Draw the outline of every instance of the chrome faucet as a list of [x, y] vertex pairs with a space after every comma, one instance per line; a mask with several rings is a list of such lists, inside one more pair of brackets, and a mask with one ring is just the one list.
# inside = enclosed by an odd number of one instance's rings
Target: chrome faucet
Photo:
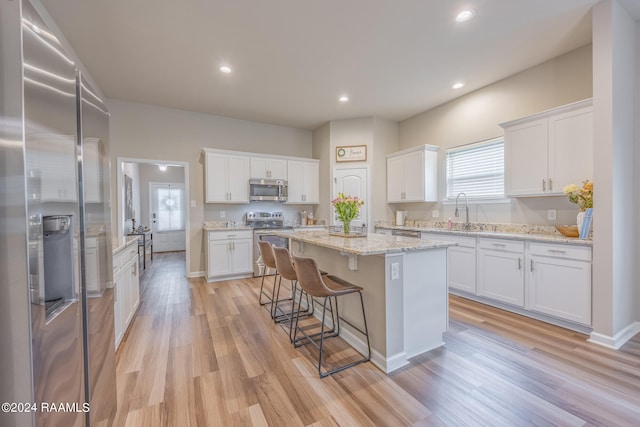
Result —
[[464, 196], [465, 202], [465, 208], [466, 218], [464, 226], [464, 230], [469, 230], [470, 226], [469, 218], [468, 199], [466, 194], [462, 192], [457, 195], [456, 200], [455, 217], [459, 217], [458, 200], [460, 196]]

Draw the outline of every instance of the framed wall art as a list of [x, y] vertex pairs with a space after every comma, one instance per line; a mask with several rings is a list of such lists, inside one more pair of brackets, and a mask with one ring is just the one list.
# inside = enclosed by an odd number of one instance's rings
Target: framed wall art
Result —
[[125, 220], [129, 220], [133, 218], [133, 202], [132, 198], [133, 198], [132, 192], [133, 186], [132, 178], [126, 175], [125, 176], [125, 201], [124, 205], [125, 209]]
[[336, 162], [350, 162], [367, 161], [367, 145], [358, 145], [356, 146], [336, 146]]

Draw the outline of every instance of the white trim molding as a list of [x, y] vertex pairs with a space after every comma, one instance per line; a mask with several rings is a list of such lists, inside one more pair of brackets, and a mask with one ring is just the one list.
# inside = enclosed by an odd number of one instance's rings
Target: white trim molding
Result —
[[189, 278], [196, 278], [205, 277], [205, 272], [203, 271], [196, 271], [192, 272], [188, 272], [186, 277]]
[[629, 340], [637, 334], [640, 333], [640, 322], [637, 321], [630, 324], [614, 335], [613, 337], [602, 334], [596, 332], [592, 332], [588, 341], [599, 345], [617, 350], [625, 344]]

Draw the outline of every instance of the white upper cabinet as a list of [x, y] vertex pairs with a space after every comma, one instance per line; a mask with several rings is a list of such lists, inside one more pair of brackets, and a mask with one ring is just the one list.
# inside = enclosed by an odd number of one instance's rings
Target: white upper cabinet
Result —
[[250, 203], [249, 186], [249, 180], [253, 178], [262, 179], [279, 179], [288, 181], [288, 203], [303, 204], [319, 204], [319, 160], [282, 156], [272, 156], [215, 149], [203, 148], [205, 159], [205, 203]]
[[287, 161], [288, 160], [264, 157], [251, 157], [251, 178], [268, 179], [276, 179], [287, 180]]
[[524, 118], [501, 124], [505, 131], [505, 190], [508, 196], [533, 196], [562, 194], [563, 187], [569, 184], [579, 184], [586, 179], [593, 180], [593, 123], [592, 100], [588, 99]]
[[223, 154], [205, 151], [205, 185], [206, 197], [205, 202], [210, 203], [249, 203], [250, 157]]
[[438, 200], [437, 195], [437, 151], [439, 147], [428, 145], [422, 145], [418, 147], [387, 155], [387, 203], [416, 202], [434, 202]]
[[288, 196], [287, 203], [294, 204], [319, 204], [319, 163], [317, 160], [305, 161], [296, 161], [288, 160]]

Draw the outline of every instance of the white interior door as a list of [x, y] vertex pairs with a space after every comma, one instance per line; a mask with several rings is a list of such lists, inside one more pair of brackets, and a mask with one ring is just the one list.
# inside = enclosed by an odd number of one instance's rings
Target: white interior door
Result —
[[153, 252], [185, 251], [185, 220], [186, 212], [184, 184], [180, 183], [149, 183], [150, 207], [150, 222], [153, 233]]
[[[369, 212], [368, 203], [370, 199], [367, 192], [368, 186], [367, 177], [368, 179], [368, 169], [365, 167], [354, 167], [350, 168], [335, 168], [333, 172], [334, 176], [333, 198], [337, 197], [338, 193], [342, 192], [347, 196], [357, 197], [364, 200], [365, 204], [361, 206], [358, 217], [351, 222], [353, 226], [360, 226], [370, 223], [368, 213]], [[332, 225], [339, 225], [342, 223], [337, 218], [334, 210], [333, 212]]]

